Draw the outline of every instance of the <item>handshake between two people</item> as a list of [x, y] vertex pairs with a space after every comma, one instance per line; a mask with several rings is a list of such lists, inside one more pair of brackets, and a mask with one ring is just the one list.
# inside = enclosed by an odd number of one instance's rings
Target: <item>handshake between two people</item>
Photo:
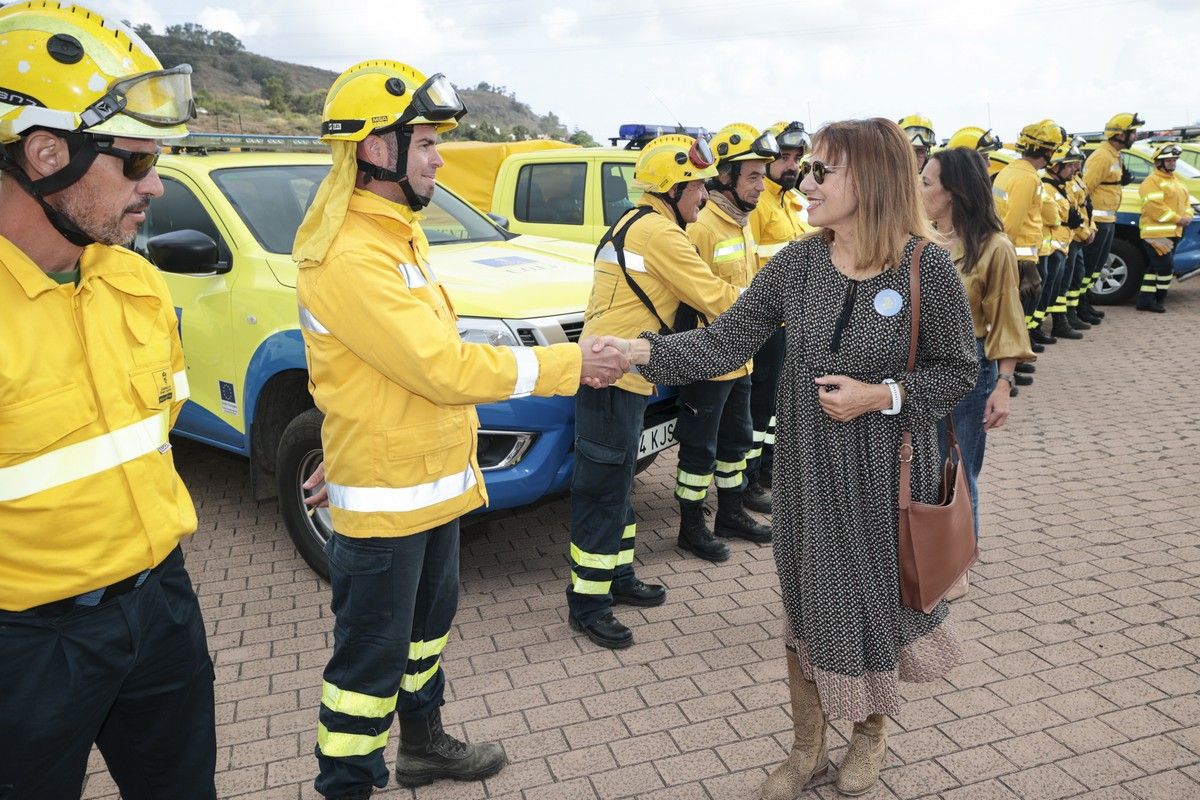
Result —
[[649, 343], [642, 340], [632, 340], [609, 336], [587, 336], [578, 341], [582, 352], [582, 362], [580, 383], [595, 389], [605, 388], [614, 383], [631, 370], [634, 365], [648, 363]]

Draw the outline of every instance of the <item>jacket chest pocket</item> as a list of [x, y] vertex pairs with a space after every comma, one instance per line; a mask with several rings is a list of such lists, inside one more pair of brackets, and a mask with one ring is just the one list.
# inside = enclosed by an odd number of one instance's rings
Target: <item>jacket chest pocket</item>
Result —
[[405, 471], [427, 476], [443, 476], [449, 470], [458, 470], [470, 457], [470, 430], [460, 416], [419, 425], [408, 426], [384, 432], [386, 458], [390, 464], [404, 467]]
[[96, 421], [97, 411], [90, 397], [76, 384], [69, 384], [46, 393], [0, 407], [0, 453], [18, 454], [39, 452], [82, 427]]
[[134, 396], [141, 406], [149, 410], [161, 410], [170, 406], [176, 399], [175, 381], [170, 363], [165, 361], [150, 367], [137, 367], [129, 373]]

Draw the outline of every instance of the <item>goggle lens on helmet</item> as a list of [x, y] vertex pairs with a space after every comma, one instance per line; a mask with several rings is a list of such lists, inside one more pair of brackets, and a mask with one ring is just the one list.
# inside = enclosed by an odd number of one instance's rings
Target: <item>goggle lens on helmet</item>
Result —
[[770, 131], [766, 131], [756, 139], [752, 145], [752, 152], [756, 155], [766, 158], [778, 158], [781, 153], [779, 144], [774, 134]]
[[810, 145], [810, 140], [802, 127], [798, 129], [790, 128], [782, 132], [777, 138], [778, 143], [780, 148], [793, 149], [799, 149], [802, 153], [807, 151]]
[[157, 148], [153, 151], [147, 152], [131, 151], [113, 147], [111, 140], [93, 139], [93, 146], [98, 153], [111, 156], [121, 160], [123, 173], [126, 178], [135, 182], [143, 180], [155, 166], [160, 154]]
[[977, 144], [976, 149], [982, 152], [989, 152], [1001, 149], [1002, 143], [998, 137], [989, 129], [980, 138]]
[[190, 78], [192, 70], [190, 65], [182, 64], [173, 68], [144, 73], [114, 82], [106, 94], [80, 114], [84, 129], [94, 127], [120, 113], [150, 125], [161, 127], [170, 127], [183, 124], [196, 116]]
[[934, 133], [932, 129], [921, 127], [911, 127], [904, 130], [908, 136], [911, 144], [918, 146], [930, 146], [934, 144]]
[[818, 185], [822, 185], [827, 174], [833, 173], [842, 168], [842, 165], [828, 165], [818, 160], [811, 161], [802, 163], [799, 168], [798, 183], [804, 180], [811, 171], [815, 181]]
[[702, 136], [695, 140], [688, 153], [688, 158], [692, 165], [699, 169], [707, 169], [713, 165], [715, 161], [710, 145], [707, 139]]
[[466, 112], [464, 104], [453, 85], [443, 74], [437, 73], [428, 79], [414, 94], [412, 102], [401, 120], [402, 124], [419, 117], [436, 122], [441, 122], [460, 119]]
[[1156, 158], [1155, 160], [1162, 160], [1166, 159], [1177, 158], [1181, 156], [1182, 152], [1181, 148], [1175, 146], [1171, 146], [1162, 150]]

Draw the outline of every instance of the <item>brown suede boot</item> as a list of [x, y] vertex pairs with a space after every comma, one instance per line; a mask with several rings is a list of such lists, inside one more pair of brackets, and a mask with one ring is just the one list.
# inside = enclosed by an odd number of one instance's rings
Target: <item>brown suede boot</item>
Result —
[[761, 791], [762, 800], [796, 800], [809, 782], [827, 771], [829, 762], [826, 740], [826, 721], [815, 683], [803, 678], [797, 654], [787, 649], [787, 660], [795, 742], [787, 760], [773, 771], [763, 785]]
[[851, 739], [839, 771], [836, 788], [842, 795], [857, 796], [867, 793], [877, 781], [887, 753], [886, 716], [878, 714], [869, 715], [865, 722], [854, 723]]

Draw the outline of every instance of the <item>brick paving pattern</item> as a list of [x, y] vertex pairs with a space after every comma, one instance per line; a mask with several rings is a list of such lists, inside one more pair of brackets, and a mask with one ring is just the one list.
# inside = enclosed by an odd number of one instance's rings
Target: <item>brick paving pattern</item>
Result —
[[[937, 683], [904, 686], [907, 699], [880, 784], [866, 798], [968, 800], [1195, 800], [1200, 797], [1200, 402], [1200, 286], [1200, 280], [1176, 286], [1166, 316], [1118, 308], [1084, 340], [1047, 348], [1033, 386], [1021, 390], [1010, 425], [992, 438], [982, 485], [982, 556], [968, 600], [955, 602], [952, 616], [966, 643], [966, 662]], [[413, 792], [393, 786], [375, 796], [392, 800], [536, 800], [749, 798], [791, 744], [778, 593], [770, 549], [737, 542], [731, 561], [714, 567], [675, 550], [674, 453], [668, 453], [637, 482], [639, 576], [668, 585], [668, 604], [644, 610], [617, 607], [639, 642], [621, 653], [600, 649], [570, 631], [564, 621], [568, 500], [559, 498], [467, 528], [463, 538], [461, 606], [444, 661], [450, 688], [444, 715], [450, 732], [475, 740], [502, 738], [512, 762], [498, 777], [479, 783], [440, 782]], [[328, 590], [296, 555], [272, 503], [251, 500], [243, 462], [182, 440], [175, 455], [198, 506], [201, 529], [185, 547], [204, 610], [216, 672], [219, 797], [271, 800], [315, 799], [313, 749], [321, 672], [332, 642]], [[116, 798], [116, 791], [97, 755], [90, 768], [85, 798]], [[848, 726], [839, 722], [830, 738], [835, 764], [843, 752]], [[837, 798], [828, 778], [806, 797]]]

